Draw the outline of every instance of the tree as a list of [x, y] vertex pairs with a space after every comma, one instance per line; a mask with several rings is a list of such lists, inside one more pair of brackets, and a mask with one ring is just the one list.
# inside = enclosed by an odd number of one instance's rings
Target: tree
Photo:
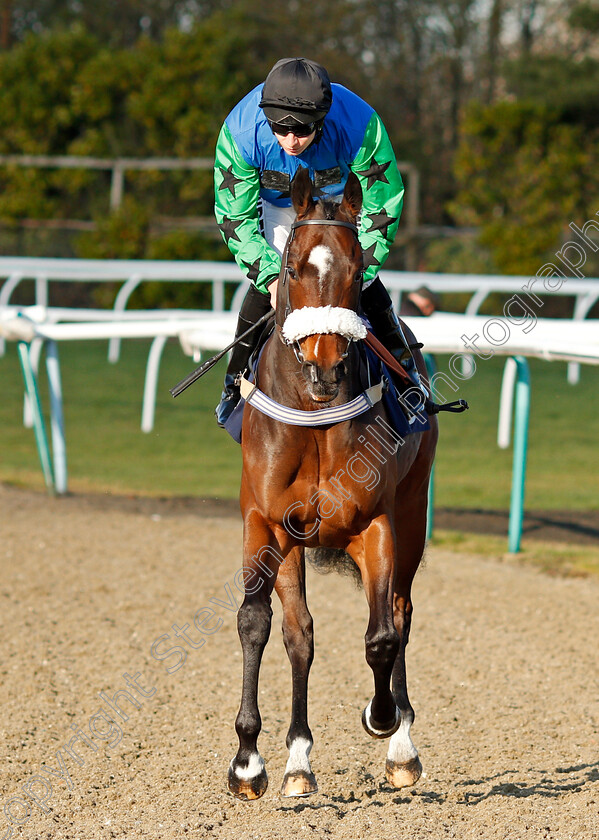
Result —
[[[503, 63], [503, 82], [510, 99], [484, 108], [480, 103], [471, 103], [461, 127], [461, 139], [454, 165], [458, 191], [450, 206], [457, 223], [481, 227], [479, 241], [488, 248], [498, 270], [518, 274], [536, 271], [559, 246], [560, 238], [570, 221], [582, 221], [595, 213], [599, 182], [599, 59], [584, 52], [585, 36], [599, 29], [599, 13], [586, 4], [545, 3], [523, 0], [517, 7], [522, 25], [521, 54]], [[554, 25], [560, 39], [557, 43], [549, 25], [537, 38], [537, 47], [533, 50], [533, 21], [537, 15], [548, 22], [561, 9], [562, 19]]]
[[88, 2], [80, 0], [13, 0], [9, 3], [5, 0], [11, 37], [21, 42], [29, 33], [40, 34], [49, 30], [79, 25], [94, 33], [103, 44], [112, 48], [133, 46], [142, 34], [158, 41], [167, 28], [176, 27], [190, 30], [196, 21], [207, 16], [219, 8], [223, 9], [232, 4], [213, 0], [205, 0], [201, 4], [195, 0], [103, 0], [99, 2]]
[[486, 102], [490, 103], [494, 101], [496, 92], [499, 58], [501, 43], [501, 36], [503, 21], [503, 16], [505, 9], [505, 0], [492, 0], [492, 4], [487, 29], [487, 58], [486, 65], [487, 87], [484, 97]]
[[479, 242], [488, 248], [498, 270], [510, 274], [533, 274], [559, 246], [561, 232], [576, 218], [586, 218], [596, 212], [591, 200], [599, 191], [596, 138], [588, 138], [582, 126], [563, 124], [558, 111], [533, 103], [503, 102], [492, 106], [472, 105], [462, 126], [462, 137], [455, 164], [459, 190], [450, 207], [458, 223], [480, 227]]
[[[0, 55], [0, 154], [64, 154], [80, 133], [80, 120], [73, 108], [73, 92], [79, 71], [99, 50], [98, 41], [80, 28], [69, 31], [37, 36], [29, 35], [22, 44]], [[68, 215], [72, 208], [69, 186], [81, 188], [94, 182], [95, 176], [81, 171], [69, 173], [65, 180], [65, 173], [7, 168], [0, 170], [0, 218], [13, 219], [24, 216], [41, 217]]]

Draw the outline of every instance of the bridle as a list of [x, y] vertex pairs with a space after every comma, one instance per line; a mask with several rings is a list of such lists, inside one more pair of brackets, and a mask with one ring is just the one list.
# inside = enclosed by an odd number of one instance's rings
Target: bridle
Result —
[[[241, 376], [240, 391], [244, 400], [262, 413], [284, 424], [308, 427], [316, 427], [333, 425], [350, 420], [363, 414], [380, 402], [386, 389], [386, 380], [383, 376], [378, 384], [372, 385], [349, 402], [341, 405], [306, 411], [289, 407], [278, 403], [258, 388], [256, 384]], [[311, 219], [293, 222], [284, 253], [284, 259], [279, 277], [281, 286], [286, 292], [285, 311], [285, 320], [293, 313], [289, 298], [289, 276], [288, 253], [297, 228], [306, 225], [331, 225], [348, 228], [358, 237], [357, 225], [340, 220], [322, 219]], [[298, 339], [288, 340], [283, 334], [283, 325], [277, 324], [277, 333], [285, 346], [292, 346], [298, 363], [302, 364], [305, 362]], [[357, 340], [360, 330], [354, 328], [338, 333], [347, 337], [348, 345], [342, 358], [347, 357], [351, 343]], [[365, 333], [365, 328], [355, 311], [339, 308], [344, 313], [350, 312]], [[356, 281], [362, 284], [363, 267]], [[326, 309], [335, 311], [335, 307], [320, 307]], [[295, 311], [301, 314], [306, 308]]]
[[[290, 267], [288, 262], [288, 258], [290, 247], [293, 242], [297, 228], [310, 225], [326, 225], [346, 228], [352, 231], [358, 239], [358, 229], [356, 225], [348, 221], [329, 219], [309, 219], [296, 221], [292, 223], [289, 236], [286, 244], [281, 274], [281, 284], [286, 296], [285, 300], [284, 319], [288, 317], [293, 310], [290, 303], [289, 286], [289, 273]], [[304, 360], [299, 341], [294, 341], [292, 344], [294, 352], [298, 362], [302, 364]], [[282, 325], [277, 325], [279, 337], [284, 344], [289, 344], [284, 337], [281, 330]], [[348, 339], [348, 347], [342, 358], [347, 357], [352, 339]], [[363, 271], [361, 271], [359, 277], [360, 286], [363, 278]]]

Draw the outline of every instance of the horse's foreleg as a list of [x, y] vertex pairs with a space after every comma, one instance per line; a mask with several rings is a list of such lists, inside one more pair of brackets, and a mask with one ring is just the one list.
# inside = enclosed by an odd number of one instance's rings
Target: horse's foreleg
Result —
[[238, 614], [238, 630], [243, 652], [243, 676], [242, 699], [235, 726], [239, 741], [239, 749], [229, 768], [228, 783], [230, 791], [242, 799], [256, 799], [263, 795], [266, 790], [268, 782], [264, 762], [257, 748], [257, 739], [261, 729], [261, 720], [257, 701], [259, 672], [263, 651], [269, 636], [272, 612], [270, 601], [246, 596]]
[[426, 497], [412, 497], [412, 504], [403, 496], [398, 517], [398, 532], [400, 536], [400, 547], [396, 567], [393, 604], [395, 625], [400, 639], [400, 646], [393, 669], [392, 689], [401, 718], [400, 727], [390, 740], [386, 763], [386, 775], [389, 782], [396, 788], [411, 786], [417, 782], [422, 772], [422, 767], [417, 750], [412, 741], [410, 732], [414, 719], [414, 712], [408, 697], [406, 669], [406, 648], [408, 643], [412, 616], [411, 585], [424, 551], [426, 530]]
[[401, 594], [396, 592], [394, 599], [394, 610], [395, 622], [400, 639], [400, 646], [393, 669], [393, 693], [400, 716], [400, 723], [389, 744], [386, 762], [386, 775], [390, 784], [397, 788], [411, 786], [417, 782], [422, 772], [422, 767], [417, 750], [412, 741], [410, 732], [414, 719], [414, 712], [408, 698], [405, 656], [409, 633], [412, 609], [409, 593]]
[[386, 516], [381, 516], [372, 522], [357, 544], [353, 544], [347, 549], [360, 568], [364, 587], [370, 610], [369, 624], [365, 636], [366, 659], [373, 672], [375, 689], [373, 697], [361, 716], [364, 727], [371, 736], [377, 738], [387, 738], [395, 732], [400, 722], [396, 704], [390, 688], [391, 674], [399, 646], [399, 639], [393, 622], [392, 605], [392, 591], [395, 548], [394, 535]]
[[280, 555], [268, 545], [272, 537], [262, 522], [253, 523], [253, 527], [249, 527], [246, 520], [244, 576], [246, 594], [238, 613], [238, 629], [243, 655], [243, 673], [242, 698], [235, 726], [239, 741], [239, 749], [229, 768], [228, 783], [230, 791], [241, 799], [257, 799], [265, 793], [268, 782], [264, 762], [258, 750], [257, 741], [261, 728], [261, 719], [258, 707], [258, 683], [260, 666], [264, 649], [269, 637], [272, 617], [271, 595], [281, 559]]
[[313, 743], [312, 734], [308, 725], [307, 709], [308, 677], [313, 658], [313, 622], [306, 603], [304, 550], [296, 547], [286, 558], [285, 563], [281, 568], [275, 586], [283, 607], [283, 636], [292, 671], [292, 704], [291, 721], [286, 741], [289, 752], [281, 793], [285, 796], [304, 796], [317, 791], [317, 784], [310, 765], [309, 756]]

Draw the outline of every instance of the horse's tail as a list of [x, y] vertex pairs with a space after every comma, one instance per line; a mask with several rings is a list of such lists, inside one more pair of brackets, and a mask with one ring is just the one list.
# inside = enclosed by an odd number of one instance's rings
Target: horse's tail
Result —
[[354, 560], [342, 549], [322, 547], [307, 549], [306, 556], [309, 562], [320, 574], [328, 574], [332, 572], [336, 572], [350, 577], [358, 587], [362, 585], [362, 580], [360, 571]]

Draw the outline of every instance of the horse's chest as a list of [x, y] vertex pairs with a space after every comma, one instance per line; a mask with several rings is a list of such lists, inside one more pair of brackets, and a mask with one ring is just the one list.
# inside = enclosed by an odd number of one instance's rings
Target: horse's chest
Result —
[[315, 458], [313, 453], [295, 464], [291, 469], [281, 471], [276, 480], [276, 490], [272, 485], [269, 491], [268, 516], [282, 526], [291, 536], [303, 539], [309, 538], [321, 542], [335, 542], [335, 535], [342, 533], [351, 533], [361, 529], [363, 522], [369, 519], [380, 504], [381, 497], [389, 486], [394, 486], [397, 479], [397, 465], [394, 457], [383, 463], [357, 450], [344, 457], [325, 457]]

